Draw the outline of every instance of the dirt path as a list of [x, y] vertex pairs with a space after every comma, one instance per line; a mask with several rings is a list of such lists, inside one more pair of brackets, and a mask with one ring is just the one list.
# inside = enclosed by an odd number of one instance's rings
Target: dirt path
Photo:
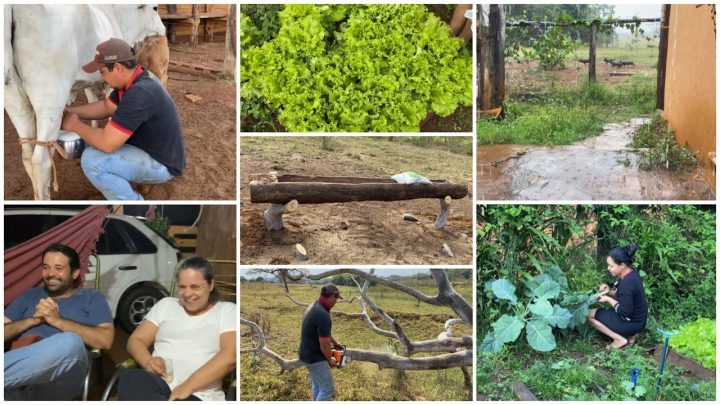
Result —
[[[457, 264], [466, 265], [472, 262], [472, 229], [473, 207], [472, 195], [453, 202], [450, 217], [444, 229], [436, 231], [433, 227], [440, 204], [435, 198], [392, 202], [362, 202], [301, 205], [297, 211], [284, 216], [285, 230], [272, 232], [266, 230], [263, 220], [263, 212], [270, 204], [250, 204], [248, 182], [261, 178], [271, 171], [277, 171], [281, 174], [349, 176], [366, 177], [390, 177], [394, 168], [388, 168], [384, 159], [386, 154], [407, 167], [422, 167], [416, 171], [432, 178], [442, 178], [470, 185], [471, 175], [471, 156], [434, 151], [430, 149], [385, 142], [369, 145], [367, 140], [356, 141], [351, 138], [334, 138], [344, 144], [335, 150], [312, 155], [304, 149], [309, 138], [291, 139], [274, 137], [272, 143], [262, 142], [247, 145], [245, 136], [241, 141], [241, 264]], [[308, 251], [309, 259], [301, 262], [295, 257], [295, 243], [301, 243]], [[448, 244], [455, 257], [447, 257], [440, 252], [444, 243]], [[418, 222], [403, 221], [404, 213], [410, 213], [419, 218]], [[449, 172], [456, 172], [459, 166], [466, 174], [460, 178], [448, 176]], [[445, 169], [446, 164], [455, 166], [454, 170]], [[365, 143], [356, 149], [358, 143]]]
[[[182, 176], [174, 179], [167, 183], [150, 187], [143, 197], [149, 200], [232, 200], [236, 198], [236, 107], [235, 84], [229, 81], [221, 81], [175, 72], [169, 72], [168, 90], [177, 105], [183, 131], [186, 151], [186, 168]], [[33, 200], [33, 194], [30, 179], [23, 167], [17, 133], [5, 113], [4, 122], [4, 180], [6, 200]], [[55, 161], [57, 166], [60, 191], [51, 193], [54, 200], [104, 200], [103, 196], [92, 186], [82, 172], [79, 160], [68, 162], [56, 156]], [[171, 45], [170, 60], [199, 64], [216, 69], [222, 68], [224, 53], [224, 43], [203, 43], [197, 48], [176, 44]], [[200, 96], [201, 100], [193, 103], [184, 96], [188, 93]]]
[[477, 193], [479, 199], [556, 200], [705, 200], [715, 198], [712, 192], [703, 179], [701, 169], [686, 173], [656, 170], [652, 171], [643, 171], [638, 168], [639, 155], [627, 147], [634, 133], [646, 120], [636, 119], [624, 124], [607, 124], [600, 136], [586, 139], [572, 145], [552, 147], [542, 146], [502, 145], [479, 145], [477, 156]]

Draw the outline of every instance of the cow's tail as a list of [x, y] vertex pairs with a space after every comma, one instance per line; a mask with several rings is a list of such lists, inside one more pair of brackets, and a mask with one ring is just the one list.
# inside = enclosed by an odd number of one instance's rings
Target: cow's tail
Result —
[[5, 86], [13, 86], [22, 89], [19, 76], [15, 67], [13, 52], [13, 36], [14, 30], [12, 5], [6, 4], [4, 7], [4, 80]]
[[4, 6], [4, 82], [6, 86], [10, 83], [11, 77], [11, 70], [14, 70], [14, 67], [12, 51], [12, 6], [6, 3]]
[[27, 97], [24, 92], [21, 79], [20, 78], [15, 65], [13, 47], [14, 24], [13, 19], [13, 12], [12, 5], [6, 4], [4, 7], [4, 76], [5, 92], [12, 94], [14, 93], [22, 99], [26, 99]]

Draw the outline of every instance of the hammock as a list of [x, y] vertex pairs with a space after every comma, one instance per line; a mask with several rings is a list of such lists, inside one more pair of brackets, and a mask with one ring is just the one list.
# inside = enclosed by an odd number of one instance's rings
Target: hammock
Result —
[[42, 263], [41, 253], [52, 243], [61, 243], [71, 247], [77, 251], [80, 257], [81, 268], [80, 273], [81, 285], [85, 275], [88, 271], [89, 257], [94, 249], [100, 235], [104, 230], [105, 221], [110, 210], [109, 206], [96, 205], [85, 209], [59, 225], [21, 244], [12, 247], [4, 252], [4, 306], [8, 305], [31, 287], [42, 285], [41, 267]]

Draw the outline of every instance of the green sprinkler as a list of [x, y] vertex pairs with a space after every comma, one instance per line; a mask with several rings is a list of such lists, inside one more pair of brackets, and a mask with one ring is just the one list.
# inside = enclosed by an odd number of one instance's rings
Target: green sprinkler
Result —
[[671, 337], [680, 334], [675, 332], [668, 332], [658, 328], [656, 329], [663, 335], [665, 339], [661, 360], [659, 366], [658, 372], [658, 376], [656, 382], [657, 397], [656, 398], [658, 401], [662, 399], [661, 386], [662, 388], [662, 378], [669, 348], [669, 341]]

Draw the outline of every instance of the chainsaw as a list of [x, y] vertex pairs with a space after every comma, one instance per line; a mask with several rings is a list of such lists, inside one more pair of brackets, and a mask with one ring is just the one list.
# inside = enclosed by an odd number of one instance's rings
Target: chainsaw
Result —
[[335, 359], [337, 368], [341, 368], [345, 366], [349, 362], [349, 358], [345, 356], [346, 348], [345, 344], [340, 346], [336, 346], [331, 349], [331, 356]]

